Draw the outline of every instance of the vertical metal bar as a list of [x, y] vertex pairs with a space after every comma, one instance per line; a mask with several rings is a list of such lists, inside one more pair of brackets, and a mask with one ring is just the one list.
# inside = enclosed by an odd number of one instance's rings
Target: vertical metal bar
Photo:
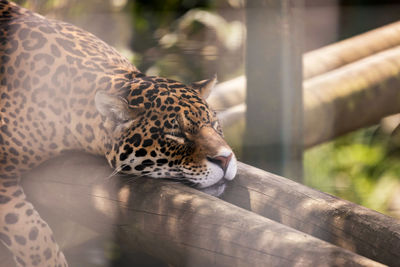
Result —
[[301, 11], [303, 4], [301, 0], [248, 0], [246, 5], [247, 29], [246, 65], [247, 87], [247, 97], [246, 132], [243, 151], [244, 161], [266, 170], [300, 181], [302, 176], [302, 79], [302, 53], [301, 46], [302, 28]]

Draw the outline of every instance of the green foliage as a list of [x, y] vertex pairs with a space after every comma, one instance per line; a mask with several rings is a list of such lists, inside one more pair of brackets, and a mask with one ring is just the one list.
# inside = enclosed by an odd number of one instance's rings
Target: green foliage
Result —
[[309, 186], [351, 201], [370, 208], [387, 214], [394, 215], [390, 211], [390, 203], [395, 195], [395, 191], [400, 185], [400, 159], [393, 151], [393, 146], [390, 145], [389, 136], [383, 133], [376, 127], [373, 127], [368, 129], [364, 129], [311, 149], [307, 150], [304, 157], [305, 183]]

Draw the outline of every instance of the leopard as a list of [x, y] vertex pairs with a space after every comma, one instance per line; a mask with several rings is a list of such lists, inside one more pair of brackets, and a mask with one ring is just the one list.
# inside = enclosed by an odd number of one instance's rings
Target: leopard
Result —
[[115, 49], [92, 34], [69, 23], [47, 18], [6, 0], [0, 0], [0, 241], [10, 250], [17, 266], [69, 266], [49, 226], [26, 196], [21, 183], [21, 176], [51, 158], [71, 150], [104, 156], [113, 170], [128, 175], [177, 180], [197, 188], [205, 188], [234, 179], [237, 171], [237, 160], [233, 151], [224, 138], [216, 113], [211, 109], [206, 100], [216, 83], [216, 76], [189, 84], [162, 77], [145, 75]]

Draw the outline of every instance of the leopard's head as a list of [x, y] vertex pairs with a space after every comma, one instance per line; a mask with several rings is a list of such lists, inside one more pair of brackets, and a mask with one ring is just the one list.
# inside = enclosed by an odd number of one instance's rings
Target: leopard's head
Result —
[[164, 178], [175, 179], [195, 186], [199, 188], [205, 188], [234, 178], [237, 170], [237, 162], [233, 151], [225, 141], [215, 112], [210, 109], [205, 100], [216, 82], [216, 78], [195, 83], [188, 86], [172, 80], [155, 77], [143, 77], [132, 80], [128, 92], [118, 95], [111, 95], [98, 91], [95, 98], [96, 107], [107, 123], [109, 144], [106, 156], [111, 166], [125, 173], [156, 178]]

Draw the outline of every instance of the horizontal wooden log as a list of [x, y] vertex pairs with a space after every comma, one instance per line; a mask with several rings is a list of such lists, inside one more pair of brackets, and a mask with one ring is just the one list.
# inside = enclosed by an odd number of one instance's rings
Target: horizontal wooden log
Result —
[[239, 162], [238, 175], [226, 188], [223, 199], [238, 206], [252, 211], [256, 213], [314, 236], [390, 266], [400, 266], [400, 221], [366, 208], [319, 191], [315, 190], [282, 177], [266, 172]]
[[383, 117], [400, 112], [400, 46], [386, 50], [322, 75], [307, 80], [303, 83], [304, 91], [304, 146], [309, 147], [330, 140], [336, 137], [364, 127], [370, 126], [379, 122]]
[[[100, 232], [105, 231], [109, 233], [113, 231], [119, 232], [119, 237], [128, 248], [139, 248], [149, 254], [174, 266], [347, 266], [382, 266], [376, 262], [293, 229], [178, 183], [146, 178], [118, 177], [106, 178], [111, 171], [104, 160], [90, 156], [73, 154], [59, 158], [47, 163], [24, 179], [24, 187], [27, 194], [37, 207], [41, 206], [50, 209], [61, 216], [68, 216]], [[240, 181], [249, 177], [243, 177], [245, 170], [241, 170], [239, 177]], [[240, 164], [240, 168], [248, 167]]]
[[[400, 113], [400, 74], [400, 46], [384, 51], [324, 74], [307, 80], [303, 82], [304, 120], [304, 144], [306, 148], [314, 146], [355, 130], [378, 123], [382, 118], [393, 114]], [[219, 117], [225, 127], [245, 118], [246, 107], [242, 103], [231, 108], [226, 109], [220, 113]], [[221, 104], [217, 99], [212, 98], [212, 103]], [[238, 79], [236, 83], [243, 84], [244, 80]]]
[[[400, 112], [397, 90], [400, 83], [399, 77], [400, 69], [399, 65], [400, 49], [400, 21], [374, 30], [316, 50], [303, 55], [304, 73], [303, 77], [304, 125], [304, 147], [310, 147], [324, 142], [357, 129], [378, 123], [382, 118]], [[208, 99], [209, 104], [217, 110], [224, 112], [219, 116], [226, 126], [230, 126], [238, 120], [244, 120], [246, 108], [243, 104], [246, 96], [246, 76], [240, 76], [234, 79], [219, 84]], [[239, 130], [238, 134], [243, 134], [244, 130]], [[245, 123], [240, 123], [242, 128]]]
[[[303, 55], [303, 81], [333, 70], [380, 52], [400, 45], [400, 22], [396, 22], [336, 43], [308, 52]], [[211, 94], [208, 100], [212, 107], [218, 110], [225, 110], [231, 107], [244, 103], [246, 95], [246, 76], [240, 76], [231, 80], [223, 82], [217, 85], [215, 89]]]
[[304, 64], [303, 77], [305, 80], [325, 73], [372, 55], [380, 52], [400, 45], [400, 22], [396, 22], [341, 41], [304, 54], [303, 59]]

